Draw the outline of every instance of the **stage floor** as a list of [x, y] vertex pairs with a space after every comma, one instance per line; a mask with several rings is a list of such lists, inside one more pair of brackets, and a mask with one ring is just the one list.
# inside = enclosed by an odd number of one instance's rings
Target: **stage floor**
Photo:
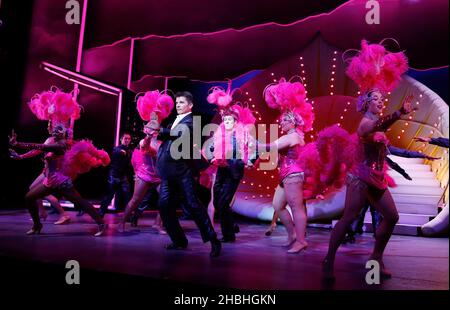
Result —
[[[0, 216], [0, 256], [28, 261], [44, 262], [48, 264], [63, 265], [69, 260], [77, 260], [83, 269], [143, 276], [149, 278], [212, 286], [245, 289], [292, 290], [331, 289], [321, 281], [321, 262], [327, 250], [330, 231], [325, 229], [308, 228], [309, 249], [299, 254], [289, 256], [281, 246], [286, 237], [284, 228], [280, 225], [270, 238], [263, 235], [268, 225], [251, 222], [240, 222], [240, 232], [235, 243], [223, 245], [222, 255], [217, 258], [209, 258], [209, 244], [203, 244], [193, 221], [182, 221], [190, 243], [187, 250], [177, 251], [166, 251], [163, 246], [170, 241], [168, 236], [159, 234], [151, 226], [156, 213], [146, 213], [136, 229], [128, 225], [128, 231], [124, 233], [117, 232], [117, 224], [122, 216], [108, 213], [105, 218], [111, 225], [106, 236], [98, 238], [92, 237], [97, 227], [88, 216], [76, 217], [74, 212], [69, 212], [73, 221], [67, 225], [59, 226], [53, 225], [57, 215], [52, 215], [46, 220], [41, 236], [28, 236], [24, 233], [32, 226], [28, 213], [24, 211], [1, 211]], [[365, 281], [365, 265], [374, 241], [371, 233], [358, 237], [356, 244], [344, 245], [339, 250], [336, 262], [336, 281], [332, 288], [337, 289], [379, 289], [388, 290], [405, 289], [410, 290], [449, 289], [449, 238], [429, 238], [402, 236], [393, 236], [386, 250], [385, 263], [393, 273], [393, 278], [378, 285], [368, 285]], [[220, 232], [220, 225], [216, 225], [216, 230]]]

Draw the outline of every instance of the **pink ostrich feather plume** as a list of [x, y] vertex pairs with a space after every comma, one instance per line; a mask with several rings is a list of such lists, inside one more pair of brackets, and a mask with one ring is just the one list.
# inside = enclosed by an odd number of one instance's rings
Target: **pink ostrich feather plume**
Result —
[[362, 92], [364, 92], [376, 88], [385, 93], [394, 90], [401, 80], [401, 76], [408, 70], [408, 60], [404, 53], [402, 52], [393, 53], [386, 50], [384, 46], [380, 44], [369, 44], [366, 40], [362, 40], [361, 45], [361, 50], [357, 56], [351, 58], [351, 60], [346, 72], [349, 77], [359, 86]]
[[168, 117], [174, 106], [174, 102], [171, 96], [170, 96], [165, 93], [155, 90], [153, 91], [147, 91], [137, 99], [137, 109], [141, 118], [145, 121], [150, 121], [152, 113], [156, 113], [160, 121], [161, 121]]
[[290, 111], [300, 115], [304, 122], [304, 131], [310, 131], [314, 121], [314, 115], [311, 104], [306, 101], [306, 90], [304, 86], [301, 82], [293, 82], [287, 81], [283, 78], [277, 83], [268, 85], [265, 89], [263, 95], [267, 104], [270, 108], [277, 109], [283, 112]]

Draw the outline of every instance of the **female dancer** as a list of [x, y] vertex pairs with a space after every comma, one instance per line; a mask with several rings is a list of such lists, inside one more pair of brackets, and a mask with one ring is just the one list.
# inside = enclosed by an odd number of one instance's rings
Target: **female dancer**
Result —
[[[55, 208], [60, 215], [60, 218], [53, 224], [58, 225], [64, 224], [70, 221], [70, 217], [61, 206], [58, 199], [54, 195], [49, 195], [44, 198], [50, 203], [53, 208]], [[10, 148], [10, 158], [17, 160], [21, 160], [38, 156], [42, 154], [42, 150], [32, 150], [28, 152], [23, 154], [19, 154]], [[47, 213], [43, 204], [41, 200], [38, 203], [40, 214], [40, 218], [44, 220], [44, 222], [47, 217]], [[42, 182], [45, 176], [43, 171], [33, 182], [28, 189], [30, 190], [37, 185]], [[51, 135], [51, 127], [49, 122], [48, 131]], [[49, 142], [49, 137], [44, 144]]]
[[[122, 224], [122, 229], [124, 232], [126, 223], [132, 214], [143, 200], [147, 192], [155, 188], [160, 184], [161, 180], [157, 173], [156, 164], [156, 156], [161, 142], [157, 140], [158, 133], [152, 129], [156, 124], [159, 125], [170, 113], [174, 106], [173, 99], [165, 93], [161, 93], [158, 91], [147, 91], [144, 95], [139, 97], [137, 101], [137, 109], [142, 119], [149, 122], [144, 127], [143, 131], [147, 136], [139, 142], [139, 148], [134, 151], [132, 159], [133, 166], [136, 174], [134, 191], [133, 196], [126, 207]], [[156, 221], [158, 231], [162, 234], [166, 234], [162, 227], [162, 222], [158, 213]]]
[[[123, 226], [123, 230], [125, 230], [125, 225], [131, 215], [145, 198], [147, 193], [152, 192], [157, 189], [161, 181], [157, 173], [156, 166], [156, 155], [160, 142], [156, 139], [157, 135], [152, 133], [152, 131], [147, 124], [143, 130], [146, 135], [146, 137], [140, 141], [139, 146], [133, 153], [132, 160], [132, 164], [135, 171], [135, 177], [134, 192], [132, 197], [126, 207], [122, 224]], [[165, 234], [159, 212], [153, 226], [162, 234]]]
[[[299, 82], [291, 83], [281, 79], [278, 84], [269, 85], [264, 92], [264, 97], [269, 107], [279, 109], [283, 112], [280, 117], [280, 123], [282, 131], [287, 133], [268, 145], [260, 145], [275, 150], [279, 153], [279, 159], [278, 163], [280, 179], [273, 198], [273, 206], [276, 213], [278, 214], [288, 233], [288, 239], [285, 245], [290, 247], [287, 252], [291, 254], [298, 253], [306, 248], [308, 244], [305, 238], [306, 234], [307, 213], [304, 198], [304, 189], [303, 187], [305, 179], [304, 169], [300, 164], [300, 154], [304, 145], [304, 130], [310, 130], [314, 118], [311, 105], [306, 102], [306, 98], [304, 86]], [[291, 207], [293, 219], [286, 208], [287, 204]]]
[[[351, 224], [355, 220], [367, 201], [381, 213], [383, 220], [376, 232], [376, 241], [370, 259], [378, 261], [380, 268], [380, 276], [385, 277], [391, 277], [383, 262], [383, 253], [399, 217], [396, 207], [388, 188], [388, 183], [385, 166], [385, 159], [387, 151], [388, 140], [384, 133], [389, 127], [403, 115], [409, 114], [413, 109], [411, 104], [412, 96], [406, 96], [401, 108], [393, 114], [380, 118], [384, 101], [382, 93], [390, 91], [394, 88], [400, 79], [400, 75], [407, 70], [406, 57], [401, 53], [386, 53], [384, 47], [377, 44], [369, 45], [363, 40], [361, 54], [353, 58], [346, 73], [362, 87], [363, 93], [358, 102], [358, 110], [365, 114], [357, 130], [358, 141], [356, 162], [347, 179], [347, 192], [344, 211], [343, 215], [332, 231], [327, 255], [323, 263], [323, 268], [325, 279], [334, 280], [333, 268], [336, 252]], [[389, 76], [389, 81], [384, 77]]]
[[[288, 239], [285, 246], [290, 246], [287, 253], [291, 254], [298, 253], [306, 248], [308, 244], [305, 238], [306, 234], [306, 229], [307, 217], [303, 194], [304, 171], [299, 162], [299, 156], [302, 148], [305, 144], [302, 128], [304, 123], [300, 115], [293, 112], [286, 112], [281, 115], [281, 120], [280, 124], [282, 129], [286, 134], [282, 136], [277, 140], [269, 145], [270, 148], [278, 150], [280, 156], [278, 164], [280, 171], [280, 181], [275, 191], [273, 199], [273, 206], [276, 213], [278, 214], [288, 233]], [[289, 212], [286, 208], [288, 203], [291, 208], [293, 221]]]
[[88, 201], [84, 200], [74, 188], [71, 177], [64, 172], [64, 156], [67, 149], [67, 145], [65, 137], [66, 133], [66, 127], [62, 124], [58, 124], [52, 127], [52, 137], [43, 144], [17, 142], [15, 133], [13, 132], [9, 139], [10, 146], [14, 148], [28, 150], [39, 150], [45, 153], [44, 160], [45, 160], [44, 179], [33, 187], [30, 190], [26, 195], [26, 205], [33, 220], [33, 226], [26, 234], [39, 234], [42, 228], [38, 211], [37, 200], [51, 194], [61, 194], [69, 200], [83, 208], [94, 220], [98, 225], [98, 230], [95, 236], [101, 236], [105, 231], [107, 227], [102, 218], [97, 213], [94, 207]]

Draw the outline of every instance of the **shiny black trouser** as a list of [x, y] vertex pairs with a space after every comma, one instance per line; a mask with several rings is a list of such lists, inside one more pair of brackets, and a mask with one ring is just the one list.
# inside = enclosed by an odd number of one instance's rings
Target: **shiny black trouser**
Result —
[[219, 218], [220, 218], [222, 234], [224, 238], [232, 239], [235, 238], [235, 225], [231, 207], [230, 205], [237, 190], [243, 175], [244, 167], [219, 167], [217, 173], [213, 190], [213, 201], [214, 207], [219, 213]]
[[131, 197], [130, 192], [130, 186], [128, 181], [126, 177], [122, 178], [116, 178], [109, 175], [107, 192], [105, 196], [101, 202], [100, 209], [103, 213], [106, 213], [108, 207], [115, 195], [114, 206], [116, 210], [123, 210], [129, 201]]
[[358, 217], [351, 225], [349, 229], [349, 232], [351, 235], [360, 234], [363, 232], [363, 227], [364, 223], [365, 215], [368, 209], [370, 208], [370, 210], [372, 221], [372, 227], [374, 234], [380, 225], [382, 220], [382, 216], [381, 215], [375, 208], [371, 206], [369, 202], [367, 201], [365, 206], [361, 211]]
[[178, 246], [187, 246], [188, 241], [177, 217], [176, 211], [179, 201], [178, 197], [180, 193], [184, 196], [186, 207], [192, 215], [193, 218], [200, 231], [203, 242], [207, 242], [217, 237], [208, 215], [206, 208], [201, 203], [197, 197], [195, 191], [195, 183], [191, 171], [187, 171], [183, 174], [166, 179], [162, 179], [160, 190], [159, 204], [160, 214], [165, 228], [173, 243]]

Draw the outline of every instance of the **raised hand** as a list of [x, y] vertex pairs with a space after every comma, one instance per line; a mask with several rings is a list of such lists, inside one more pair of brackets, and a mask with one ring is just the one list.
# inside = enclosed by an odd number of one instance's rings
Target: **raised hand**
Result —
[[429, 143], [431, 139], [430, 138], [422, 137], [414, 137], [413, 140], [416, 141], [420, 142]]
[[9, 149], [10, 154], [10, 158], [12, 159], [19, 160], [23, 158], [17, 153], [17, 152], [12, 149]]
[[434, 160], [440, 160], [441, 158], [442, 157], [438, 157], [426, 156], [425, 159], [433, 161]]
[[402, 108], [401, 110], [402, 114], [408, 114], [412, 112], [413, 111], [417, 110], [418, 108], [413, 107], [412, 102], [412, 101], [414, 97], [412, 94], [410, 94], [406, 96], [403, 101]]
[[9, 140], [9, 144], [12, 146], [16, 145], [17, 143], [17, 139], [16, 141], [17, 136], [13, 128], [11, 135], [12, 136], [8, 136]]

